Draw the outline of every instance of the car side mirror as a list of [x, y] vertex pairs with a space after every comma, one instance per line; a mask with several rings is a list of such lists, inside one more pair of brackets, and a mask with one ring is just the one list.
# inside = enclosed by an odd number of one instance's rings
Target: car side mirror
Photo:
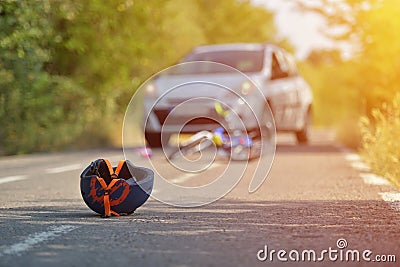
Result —
[[283, 71], [279, 70], [280, 71], [274, 71], [276, 72], [273, 71], [271, 75], [271, 80], [281, 79], [283, 78], [287, 78], [289, 76], [288, 72]]

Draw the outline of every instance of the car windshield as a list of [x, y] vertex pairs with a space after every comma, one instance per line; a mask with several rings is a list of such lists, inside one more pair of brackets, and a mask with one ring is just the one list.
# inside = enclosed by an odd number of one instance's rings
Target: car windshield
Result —
[[[264, 53], [262, 49], [258, 50], [236, 50], [218, 51], [198, 53], [193, 53], [184, 58], [182, 62], [203, 61], [208, 61], [215, 62], [227, 65], [245, 73], [258, 72], [262, 70], [263, 64]], [[211, 64], [184, 64], [177, 68], [174, 68], [174, 70], [171, 74], [185, 74], [224, 73], [231, 72], [234, 71], [222, 65], [209, 63]]]

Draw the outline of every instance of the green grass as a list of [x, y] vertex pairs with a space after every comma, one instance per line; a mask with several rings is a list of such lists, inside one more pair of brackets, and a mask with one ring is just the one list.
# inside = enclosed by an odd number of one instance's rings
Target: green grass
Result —
[[397, 93], [391, 104], [383, 104], [381, 108], [372, 110], [370, 118], [362, 117], [359, 124], [361, 133], [361, 154], [363, 158], [375, 173], [388, 179], [397, 186], [400, 187], [400, 93]]

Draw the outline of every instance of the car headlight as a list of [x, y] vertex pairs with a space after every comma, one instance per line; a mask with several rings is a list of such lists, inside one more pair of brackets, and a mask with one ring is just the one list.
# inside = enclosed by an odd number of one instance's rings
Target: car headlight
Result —
[[157, 97], [156, 96], [156, 94], [157, 92], [155, 84], [153, 82], [149, 82], [145, 87], [145, 96], [151, 98]]
[[240, 90], [241, 94], [245, 96], [249, 94], [254, 91], [254, 84], [251, 82], [247, 80], [245, 81], [241, 84]]

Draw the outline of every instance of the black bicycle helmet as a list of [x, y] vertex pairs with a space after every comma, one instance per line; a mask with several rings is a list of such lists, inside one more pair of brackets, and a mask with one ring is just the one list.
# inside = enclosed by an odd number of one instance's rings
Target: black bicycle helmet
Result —
[[146, 168], [134, 166], [130, 161], [121, 160], [117, 167], [112, 167], [109, 161], [105, 159], [98, 159], [90, 164], [82, 173], [80, 177], [80, 185], [82, 197], [89, 208], [105, 217], [113, 215], [119, 216], [133, 213], [135, 210], [146, 202], [150, 195], [153, 187], [154, 179], [154, 174], [152, 170]]

